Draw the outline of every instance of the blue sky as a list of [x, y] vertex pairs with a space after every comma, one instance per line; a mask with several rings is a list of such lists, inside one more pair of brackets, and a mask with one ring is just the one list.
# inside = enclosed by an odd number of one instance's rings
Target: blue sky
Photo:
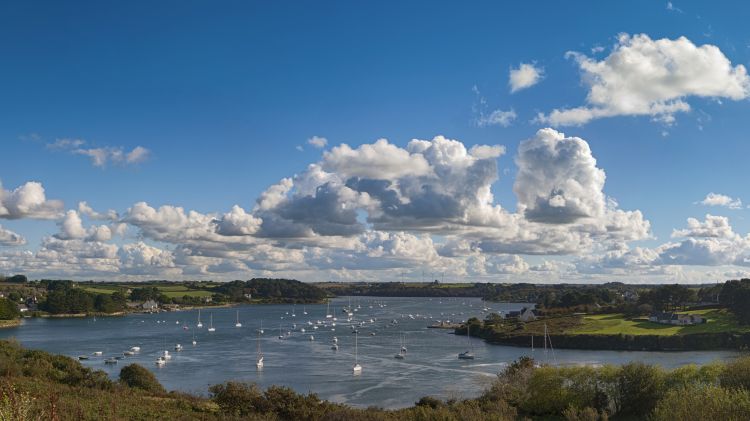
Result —
[[[664, 114], [614, 115], [571, 125], [539, 120], [553, 110], [587, 106], [588, 87], [577, 59], [565, 53], [575, 51], [601, 63], [622, 44], [619, 34], [675, 41], [684, 36], [694, 46], [714, 45], [734, 70], [749, 63], [750, 33], [744, 20], [750, 6], [717, 7], [701, 2], [583, 2], [461, 3], [459, 2], [296, 2], [158, 2], [99, 3], [7, 2], [0, 6], [0, 53], [3, 58], [0, 82], [1, 185], [9, 192], [33, 180], [42, 184], [48, 198], [65, 202], [57, 214], [0, 216], [0, 226], [26, 239], [0, 245], [0, 271], [102, 279], [110, 277], [243, 277], [270, 272], [309, 279], [392, 279], [404, 271], [453, 269], [455, 279], [544, 280], [656, 279], [698, 282], [742, 273], [748, 210], [697, 204], [710, 192], [750, 201], [744, 166], [747, 154], [748, 97], [717, 88], [698, 95], [688, 89], [664, 100], [688, 103], [690, 109], [669, 114], [673, 121], [664, 122]], [[407, 224], [366, 224], [369, 235], [430, 235], [435, 256], [374, 263], [358, 255], [362, 248], [383, 247], [364, 240], [352, 246], [354, 234], [327, 235], [313, 229], [315, 240], [268, 234], [271, 225], [230, 246], [232, 253], [152, 231], [127, 213], [136, 202], [179, 207], [218, 219], [236, 204], [268, 225], [272, 218], [253, 211], [261, 194], [281, 179], [304, 173], [309, 164], [321, 162], [323, 152], [343, 143], [355, 148], [383, 138], [402, 149], [413, 139], [430, 140], [439, 135], [462, 142], [467, 150], [475, 145], [502, 145], [505, 153], [495, 158], [499, 180], [490, 182], [495, 204], [518, 215], [516, 183], [518, 146], [545, 127], [585, 140], [607, 180], [602, 192], [626, 211], [640, 210], [650, 224], [649, 235], [622, 241], [587, 233], [587, 239], [567, 250], [512, 248], [491, 254], [474, 235]], [[82, 244], [56, 245], [73, 249], [99, 242], [61, 233], [64, 213], [83, 200], [97, 211], [116, 210], [119, 216], [105, 224], [124, 224], [122, 234], [103, 241], [108, 261], [86, 270], [45, 262], [50, 237]], [[732, 257], [666, 260], [663, 244], [684, 241], [670, 238], [674, 229], [683, 229], [689, 216], [703, 222], [706, 214], [728, 217], [736, 237], [717, 235], [688, 236], [686, 241], [726, 241], [715, 247], [732, 249]], [[596, 274], [580, 271], [581, 262], [619, 249], [622, 262], [638, 246], [664, 256], [637, 266], [602, 267]], [[533, 86], [510, 93], [509, 71], [523, 63], [533, 66], [542, 75]], [[139, 159], [112, 158], [97, 166], [81, 150], [104, 149], [126, 154], [138, 146], [149, 151]], [[303, 253], [276, 263], [260, 263], [256, 247]], [[481, 116], [512, 109], [517, 117], [505, 126], [476, 124]], [[471, 243], [469, 254], [456, 255], [442, 247], [456, 236]], [[216, 261], [188, 262], [180, 257], [185, 250], [212, 256]], [[534, 273], [534, 266], [559, 260], [565, 269]], [[123, 246], [135, 244], [141, 252], [129, 267]], [[76, 147], [50, 147], [61, 138], [86, 142]], [[306, 142], [314, 135], [328, 139], [326, 148], [317, 148]], [[493, 269], [468, 270], [467, 258]], [[83, 229], [103, 224], [83, 216]], [[566, 223], [554, 229], [576, 231], [578, 225]], [[330, 252], [323, 267], [311, 262]], [[311, 223], [309, 216], [297, 216], [295, 223]], [[34, 254], [19, 264], [18, 252]], [[168, 263], [153, 264], [155, 252]], [[687, 86], [707, 83], [679, 79]], [[68, 257], [89, 261], [85, 253]], [[518, 240], [501, 237], [506, 245]]]

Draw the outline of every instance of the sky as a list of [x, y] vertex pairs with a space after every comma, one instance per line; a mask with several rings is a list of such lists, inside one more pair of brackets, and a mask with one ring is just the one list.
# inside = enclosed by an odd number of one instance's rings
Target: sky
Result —
[[85, 280], [211, 279], [224, 280], [269, 276], [315, 281], [577, 282], [704, 283], [750, 276], [750, 185], [747, 180], [750, 79], [746, 68], [750, 54], [749, 3], [717, 5], [695, 1], [572, 2], [325, 2], [185, 1], [106, 3], [98, 2], [8, 1], [0, 5], [0, 274]]

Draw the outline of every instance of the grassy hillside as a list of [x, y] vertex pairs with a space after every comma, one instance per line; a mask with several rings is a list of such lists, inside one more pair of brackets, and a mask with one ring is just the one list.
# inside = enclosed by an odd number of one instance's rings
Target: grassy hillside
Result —
[[612, 334], [635, 335], [681, 335], [707, 333], [733, 332], [740, 333], [750, 332], [750, 326], [739, 324], [732, 314], [722, 309], [707, 309], [679, 312], [689, 314], [698, 314], [708, 319], [707, 323], [687, 326], [668, 325], [651, 322], [645, 317], [630, 319], [620, 314], [588, 315], [583, 317], [581, 324], [564, 332], [570, 334]]

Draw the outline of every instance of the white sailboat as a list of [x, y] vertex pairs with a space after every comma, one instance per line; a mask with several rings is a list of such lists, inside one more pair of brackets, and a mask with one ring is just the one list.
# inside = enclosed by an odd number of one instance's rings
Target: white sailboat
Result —
[[193, 329], [192, 334], [192, 345], [196, 346], [197, 342], [195, 338], [195, 333]]
[[203, 326], [203, 325], [201, 321], [201, 316], [200, 318], [201, 312], [200, 314], [201, 310], [199, 309], [198, 309], [198, 321], [196, 326], [199, 328], [202, 328]]
[[401, 347], [398, 353], [394, 355], [394, 358], [399, 359], [405, 359], [406, 353], [406, 348], [404, 344], [404, 339], [402, 334], [401, 343]]
[[239, 312], [237, 309], [236, 314], [236, 322], [235, 327], [242, 327], [242, 325], [239, 321]]
[[264, 358], [263, 354], [261, 350], [260, 333], [260, 331], [257, 336], [257, 349], [256, 364], [256, 368], [260, 369], [263, 368], [264, 364]]
[[210, 327], [208, 329], [209, 332], [214, 332], [215, 330], [214, 326], [213, 328], [212, 319], [212, 312], [210, 315]]
[[353, 374], [356, 375], [361, 374], [362, 370], [362, 366], [358, 363], [358, 334], [355, 334], [355, 363], [352, 369], [353, 370]]
[[327, 300], [327, 307], [326, 314], [326, 318], [329, 319], [333, 318], [333, 316], [330, 311], [330, 300]]
[[278, 339], [283, 340], [284, 338], [284, 337], [282, 329], [282, 325], [280, 323], [279, 326], [279, 334]]
[[263, 324], [262, 326], [262, 321], [261, 319], [260, 325], [260, 329], [258, 331], [259, 334], [263, 334], [264, 333]]
[[[461, 359], [471, 360], [475, 359], [475, 357], [473, 353], [470, 349], [465, 350], [467, 351], [458, 354], [458, 358]], [[470, 336], [470, 327], [468, 323], [466, 324], [467, 328], [467, 342], [469, 346], [470, 347], [471, 347]]]
[[303, 315], [307, 315], [308, 313], [306, 310], [306, 308], [307, 307], [303, 306]]

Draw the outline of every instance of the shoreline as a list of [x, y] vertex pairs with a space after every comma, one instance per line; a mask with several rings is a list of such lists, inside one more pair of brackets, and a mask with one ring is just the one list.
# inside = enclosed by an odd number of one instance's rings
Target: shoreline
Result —
[[[698, 333], [682, 335], [636, 335], [614, 334], [577, 334], [573, 335], [557, 334], [547, 335], [553, 347], [559, 349], [614, 351], [684, 352], [695, 351], [740, 351], [750, 349], [750, 333], [719, 332], [721, 333]], [[516, 335], [488, 334], [485, 330], [476, 335], [490, 345], [499, 345], [531, 348], [532, 335]], [[456, 329], [453, 334], [465, 336], [465, 329]], [[542, 338], [537, 335], [533, 335], [536, 345], [542, 344]]]
[[20, 319], [14, 319], [12, 320], [0, 320], [0, 329], [7, 328], [12, 328], [20, 326], [22, 324], [22, 320]]
[[[254, 302], [244, 302], [242, 303], [231, 303], [200, 306], [187, 306], [176, 309], [160, 309], [156, 311], [135, 310], [110, 313], [95, 312], [89, 313], [65, 313], [55, 314], [45, 313], [25, 316], [21, 318], [55, 318], [53, 319], [74, 318], [103, 317], [123, 317], [132, 314], [146, 314], [169, 313], [175, 313], [185, 311], [192, 311], [200, 309], [206, 309], [229, 308], [245, 305], [253, 306], [258, 305], [269, 305], [298, 304], [296, 303]], [[4, 325], [0, 322], [0, 328], [7, 327], [15, 327], [21, 324], [20, 321], [14, 324]], [[323, 304], [325, 302], [318, 302], [316, 303], [305, 303], [310, 305]]]

